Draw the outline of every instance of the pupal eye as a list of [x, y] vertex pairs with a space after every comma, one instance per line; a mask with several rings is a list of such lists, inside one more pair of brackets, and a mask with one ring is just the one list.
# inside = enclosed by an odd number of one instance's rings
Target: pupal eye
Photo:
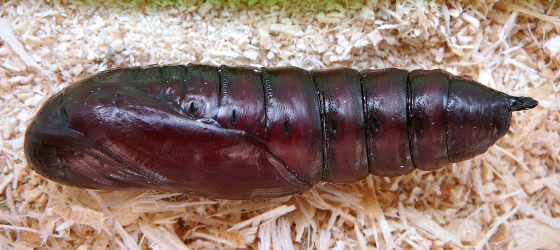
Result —
[[64, 106], [60, 106], [59, 110], [60, 120], [64, 126], [68, 126], [69, 122], [66, 110]]

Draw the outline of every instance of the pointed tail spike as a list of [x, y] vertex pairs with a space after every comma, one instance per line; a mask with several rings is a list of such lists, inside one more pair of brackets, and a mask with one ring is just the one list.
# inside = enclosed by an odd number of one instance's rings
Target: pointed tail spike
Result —
[[521, 96], [520, 97], [508, 96], [509, 105], [509, 109], [512, 111], [518, 111], [531, 109], [537, 106], [539, 102], [529, 97]]

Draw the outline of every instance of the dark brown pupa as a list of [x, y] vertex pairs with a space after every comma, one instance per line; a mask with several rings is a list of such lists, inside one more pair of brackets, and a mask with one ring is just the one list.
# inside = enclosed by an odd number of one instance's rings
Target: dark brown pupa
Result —
[[513, 97], [462, 77], [458, 77], [441, 70], [417, 70], [410, 72], [398, 69], [369, 70], [359, 71], [347, 68], [307, 71], [296, 67], [266, 68], [215, 66], [190, 64], [186, 66], [174, 66], [120, 69], [101, 73], [67, 88], [50, 98], [40, 110], [26, 132], [25, 151], [29, 163], [39, 174], [65, 185], [87, 188], [118, 190], [135, 188], [190, 193], [206, 197], [232, 199], [246, 199], [284, 196], [305, 191], [321, 181], [344, 183], [360, 180], [369, 174], [384, 176], [396, 176], [409, 173], [415, 169], [435, 170], [449, 163], [464, 161], [484, 152], [506, 133], [510, 124], [511, 112], [535, 107], [538, 102], [528, 97]]

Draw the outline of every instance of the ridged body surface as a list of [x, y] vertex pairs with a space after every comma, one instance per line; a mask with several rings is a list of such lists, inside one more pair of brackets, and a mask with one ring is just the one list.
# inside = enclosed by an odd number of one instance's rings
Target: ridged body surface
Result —
[[39, 173], [63, 184], [88, 188], [113, 189], [133, 188], [183, 192], [214, 198], [243, 199], [282, 196], [305, 191], [320, 181], [346, 183], [359, 180], [367, 175], [396, 176], [409, 173], [415, 169], [433, 170], [451, 162], [458, 162], [484, 152], [507, 132], [512, 111], [534, 107], [536, 101], [509, 96], [462, 77], [456, 77], [440, 70], [419, 70], [410, 72], [398, 69], [370, 70], [359, 71], [346, 68], [310, 71], [293, 67], [267, 68], [216, 66], [190, 64], [186, 66], [174, 66], [122, 69], [104, 72], [69, 87], [51, 98], [39, 112], [26, 133], [25, 149], [29, 164]]

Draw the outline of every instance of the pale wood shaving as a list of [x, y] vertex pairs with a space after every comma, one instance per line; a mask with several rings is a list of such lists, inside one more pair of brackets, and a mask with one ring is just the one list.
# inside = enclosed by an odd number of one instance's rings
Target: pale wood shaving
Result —
[[10, 46], [20, 57], [24, 61], [27, 66], [32, 67], [39, 68], [39, 66], [29, 55], [25, 50], [22, 45], [15, 37], [11, 31], [11, 25], [7, 19], [1, 18], [0, 21], [0, 38], [10, 45]]
[[141, 221], [140, 224], [140, 229], [150, 241], [154, 242], [158, 246], [157, 248], [161, 249], [186, 250], [191, 249], [184, 245], [181, 239], [175, 234], [162, 226], [156, 227], [152, 223], [148, 223]]
[[259, 224], [262, 221], [268, 220], [280, 217], [280, 216], [290, 212], [294, 210], [296, 208], [294, 205], [288, 206], [283, 205], [274, 209], [252, 218], [239, 223], [229, 228], [228, 231], [241, 229], [242, 228], [251, 224], [254, 226]]

